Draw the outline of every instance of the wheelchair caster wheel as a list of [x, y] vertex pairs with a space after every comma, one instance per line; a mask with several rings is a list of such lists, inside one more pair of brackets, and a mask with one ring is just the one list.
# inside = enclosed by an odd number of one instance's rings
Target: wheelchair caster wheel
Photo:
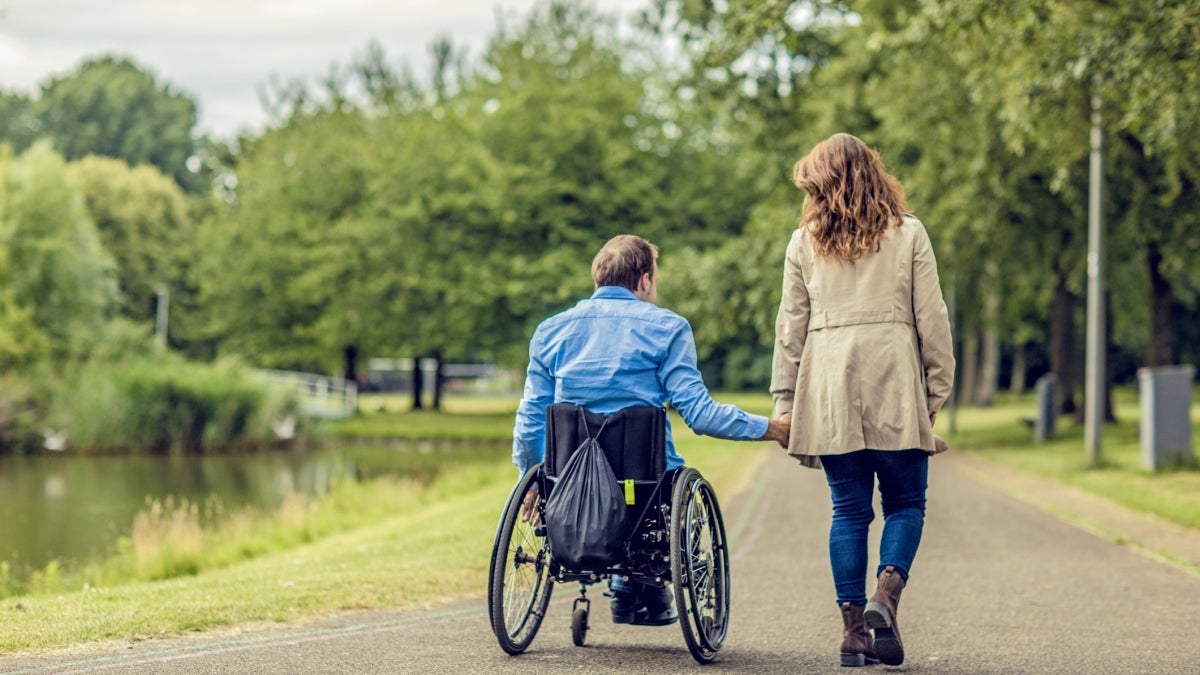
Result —
[[580, 607], [573, 610], [571, 625], [573, 643], [577, 646], [581, 647], [585, 645], [586, 633], [588, 629], [588, 611]]

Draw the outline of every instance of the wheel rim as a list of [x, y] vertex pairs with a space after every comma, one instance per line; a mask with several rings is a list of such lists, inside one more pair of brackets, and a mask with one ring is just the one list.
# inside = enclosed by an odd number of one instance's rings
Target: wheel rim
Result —
[[549, 558], [545, 537], [538, 536], [531, 524], [522, 522], [518, 516], [514, 524], [505, 557], [505, 568], [503, 582], [503, 597], [504, 631], [515, 642], [520, 643], [528, 632], [536, 629], [538, 622], [530, 620], [543, 611], [549, 584], [548, 570]]
[[687, 600], [684, 607], [702, 655], [710, 657], [722, 646], [727, 631], [728, 603], [728, 555], [723, 528], [711, 488], [702, 480], [697, 480], [690, 488], [691, 495], [681, 525], [685, 528], [679, 553], [682, 557], [681, 571], [684, 578], [680, 580], [690, 592], [684, 594]]

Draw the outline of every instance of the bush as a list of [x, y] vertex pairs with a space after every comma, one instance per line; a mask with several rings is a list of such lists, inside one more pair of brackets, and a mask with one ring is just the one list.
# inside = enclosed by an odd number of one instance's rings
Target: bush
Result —
[[79, 452], [174, 453], [203, 453], [261, 447], [276, 441], [273, 424], [297, 413], [296, 396], [275, 390], [236, 364], [198, 364], [168, 355], [150, 355], [115, 363], [88, 363], [75, 375], [55, 386], [45, 419], [48, 428], [65, 431], [68, 447]]

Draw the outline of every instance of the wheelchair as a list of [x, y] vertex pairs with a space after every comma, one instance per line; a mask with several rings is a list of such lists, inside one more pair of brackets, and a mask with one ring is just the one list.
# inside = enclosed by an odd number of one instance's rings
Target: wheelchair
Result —
[[[589, 625], [590, 603], [588, 587], [616, 575], [630, 581], [659, 586], [671, 585], [684, 639], [691, 654], [701, 665], [712, 662], [727, 636], [730, 613], [730, 582], [729, 549], [717, 497], [711, 486], [695, 468], [665, 469], [665, 410], [652, 407], [629, 407], [608, 417], [568, 404], [552, 404], [547, 410], [547, 445], [544, 462], [525, 472], [512, 491], [502, 513], [491, 557], [488, 596], [490, 623], [502, 649], [510, 655], [522, 654], [532, 643], [545, 617], [555, 584], [579, 583], [570, 613], [573, 644], [584, 647]], [[581, 441], [596, 434], [615, 475], [625, 485], [627, 509], [636, 510], [621, 556], [589, 569], [570, 569], [557, 561], [544, 523], [545, 503], [555, 488], [560, 472]], [[526, 521], [521, 512], [526, 496], [537, 491], [536, 512]]]

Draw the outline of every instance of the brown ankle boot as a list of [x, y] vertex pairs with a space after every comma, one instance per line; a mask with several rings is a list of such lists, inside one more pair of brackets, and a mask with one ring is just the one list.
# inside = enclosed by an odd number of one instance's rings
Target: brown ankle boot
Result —
[[841, 666], [865, 666], [869, 663], [879, 663], [872, 648], [872, 639], [864, 621], [864, 607], [845, 603], [840, 606], [844, 625], [844, 636], [840, 651]]
[[864, 616], [866, 626], [874, 630], [874, 650], [880, 661], [887, 665], [899, 665], [903, 663], [904, 657], [903, 647], [897, 623], [897, 609], [901, 593], [906, 582], [892, 566], [888, 566], [879, 574], [877, 590], [865, 607]]

